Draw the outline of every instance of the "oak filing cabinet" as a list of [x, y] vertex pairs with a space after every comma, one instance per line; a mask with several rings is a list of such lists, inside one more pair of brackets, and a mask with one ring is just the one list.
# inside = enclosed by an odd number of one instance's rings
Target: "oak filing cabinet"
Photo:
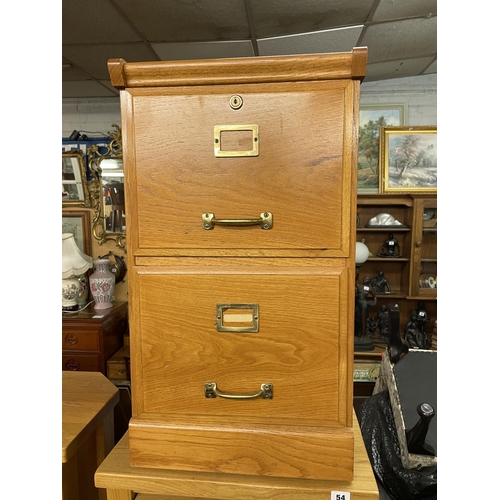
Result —
[[303, 478], [351, 480], [353, 472], [353, 342], [358, 111], [360, 84], [366, 72], [367, 48], [355, 48], [352, 52], [318, 55], [140, 63], [113, 59], [107, 63], [113, 85], [120, 90], [127, 214], [127, 250], [130, 274], [129, 279], [132, 415], [129, 428], [131, 465], [141, 467]]

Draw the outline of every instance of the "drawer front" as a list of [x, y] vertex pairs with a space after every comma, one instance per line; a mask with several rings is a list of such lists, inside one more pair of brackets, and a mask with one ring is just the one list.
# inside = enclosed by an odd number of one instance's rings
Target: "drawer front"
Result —
[[[142, 388], [134, 394], [145, 413], [253, 417], [266, 418], [317, 419], [323, 422], [346, 422], [346, 392], [352, 381], [352, 369], [348, 371], [349, 320], [345, 301], [349, 274], [345, 268], [309, 267], [306, 272], [291, 268], [244, 266], [239, 268], [217, 268], [203, 274], [203, 269], [189, 270], [180, 268], [147, 270], [138, 274], [140, 312], [138, 338], [131, 353], [140, 363], [139, 371], [131, 370]], [[243, 395], [241, 400], [229, 399], [216, 394], [206, 398], [207, 383], [215, 383], [217, 391], [225, 395]], [[247, 398], [261, 391], [262, 384], [272, 384], [272, 400], [263, 397]]]
[[62, 371], [100, 371], [100, 362], [98, 353], [93, 354], [71, 353], [63, 353], [62, 358]]
[[90, 351], [95, 351], [99, 350], [99, 329], [97, 328], [92, 329], [87, 327], [75, 326], [64, 326], [62, 330], [62, 349], [65, 350]]
[[[137, 89], [133, 94], [133, 131], [128, 152], [130, 160], [126, 168], [135, 170], [129, 176], [131, 198], [126, 203], [137, 207], [130, 212], [136, 221], [138, 248], [143, 251], [167, 249], [333, 249], [344, 255], [348, 254], [352, 163], [352, 127], [344, 128], [344, 122], [352, 118], [352, 102], [346, 89], [352, 82], [337, 81], [333, 82], [300, 82], [293, 84], [278, 84], [157, 89], [155, 95], [142, 95]], [[236, 153], [250, 150], [256, 138], [259, 147], [258, 156], [239, 156], [217, 157], [214, 148], [214, 127], [240, 126], [248, 124], [257, 125], [258, 137], [250, 130], [227, 130], [220, 132], [220, 146], [225, 152]], [[235, 94], [242, 96], [243, 104], [239, 109], [231, 109], [230, 97]], [[223, 221], [241, 221], [253, 225], [238, 227]], [[267, 214], [272, 214], [272, 228], [265, 229]], [[212, 229], [204, 229], [206, 222], [216, 219]]]

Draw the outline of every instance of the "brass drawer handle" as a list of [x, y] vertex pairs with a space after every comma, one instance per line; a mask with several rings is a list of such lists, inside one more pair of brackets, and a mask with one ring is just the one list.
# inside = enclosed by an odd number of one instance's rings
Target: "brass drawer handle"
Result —
[[268, 212], [260, 213], [260, 218], [250, 219], [216, 219], [214, 213], [206, 213], [202, 214], [202, 229], [209, 230], [213, 229], [215, 225], [234, 226], [250, 226], [259, 225], [261, 229], [268, 230], [273, 228], [273, 218], [272, 213]]
[[253, 394], [226, 394], [219, 391], [215, 382], [210, 382], [204, 384], [205, 396], [207, 398], [214, 398], [218, 396], [223, 398], [230, 399], [254, 399], [262, 396], [263, 399], [273, 399], [273, 385], [269, 383], [265, 383], [261, 384], [260, 390]]

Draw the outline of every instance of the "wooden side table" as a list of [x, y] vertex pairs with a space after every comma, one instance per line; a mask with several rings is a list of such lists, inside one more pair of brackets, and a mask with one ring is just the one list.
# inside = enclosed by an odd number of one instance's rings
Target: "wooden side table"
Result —
[[379, 492], [370, 462], [365, 448], [356, 416], [354, 414], [354, 477], [352, 482], [286, 478], [277, 478], [231, 474], [165, 470], [130, 466], [128, 432], [124, 436], [99, 467], [95, 475], [95, 483], [98, 488], [106, 488], [109, 500], [178, 500], [183, 499], [200, 500], [205, 499], [216, 500], [259, 500], [266, 498], [277, 500], [329, 500], [337, 498], [331, 492], [350, 493], [350, 500], [379, 500]]
[[128, 330], [128, 302], [115, 302], [111, 308], [104, 310], [95, 310], [92, 305], [81, 311], [71, 314], [63, 313], [62, 322], [62, 370], [77, 371], [99, 371], [106, 375], [107, 360], [123, 346], [123, 338]]
[[62, 371], [62, 500], [83, 500], [106, 499], [105, 491], [98, 491], [94, 484], [94, 472], [114, 445], [114, 408], [119, 400], [119, 390], [104, 375], [98, 372], [66, 372]]

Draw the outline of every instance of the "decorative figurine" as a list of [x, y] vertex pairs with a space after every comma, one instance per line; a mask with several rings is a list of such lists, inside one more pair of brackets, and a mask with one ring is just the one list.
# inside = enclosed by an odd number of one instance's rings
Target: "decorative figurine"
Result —
[[380, 271], [377, 277], [373, 279], [372, 279], [370, 284], [373, 289], [376, 293], [391, 293], [391, 289], [390, 284], [388, 280], [384, 275], [384, 271]]
[[396, 258], [400, 257], [399, 253], [400, 249], [399, 243], [391, 232], [388, 239], [384, 243], [382, 248], [382, 252], [378, 254], [378, 256], [392, 258]]
[[384, 339], [388, 339], [389, 335], [389, 312], [386, 305], [382, 305], [380, 310], [377, 315], [377, 324], [379, 332], [379, 336]]
[[[367, 334], [367, 312], [368, 306], [375, 306], [377, 300], [374, 292], [370, 285], [371, 278], [369, 276], [365, 276], [362, 284], [356, 285], [355, 329], [355, 350], [362, 351], [373, 350], [374, 346], [373, 342]], [[370, 296], [372, 300], [369, 300]]]
[[424, 332], [424, 326], [429, 320], [428, 314], [427, 313], [425, 309], [425, 306], [423, 301], [419, 301], [418, 304], [416, 311], [417, 315], [417, 320], [420, 324], [422, 332], [423, 330]]
[[404, 228], [408, 226], [403, 224], [394, 218], [391, 214], [385, 213], [381, 213], [376, 216], [370, 219], [367, 227], [383, 227], [381, 226], [390, 227], [402, 227]]
[[367, 331], [367, 335], [371, 337], [374, 335], [378, 327], [378, 322], [376, 318], [374, 317], [368, 317], [367, 320], [366, 325]]
[[411, 312], [410, 320], [405, 329], [405, 339], [412, 348], [426, 349], [428, 340], [424, 328], [425, 325], [429, 320], [423, 301], [419, 301], [418, 304], [417, 309]]
[[424, 349], [426, 348], [427, 338], [425, 332], [422, 330], [420, 322], [418, 320], [418, 314], [416, 310], [411, 312], [410, 319], [405, 328], [405, 340], [408, 344], [410, 348]]

